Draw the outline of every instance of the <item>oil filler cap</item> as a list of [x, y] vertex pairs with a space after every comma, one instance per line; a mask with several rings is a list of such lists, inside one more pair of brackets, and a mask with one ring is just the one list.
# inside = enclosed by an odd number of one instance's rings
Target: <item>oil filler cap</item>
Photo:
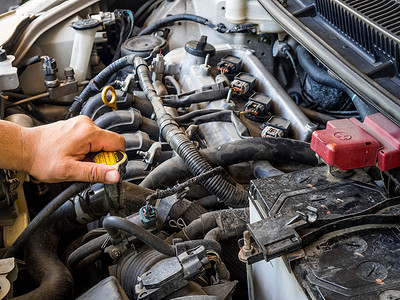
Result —
[[342, 170], [347, 170], [372, 166], [377, 165], [381, 171], [386, 171], [395, 168], [400, 167], [400, 128], [380, 113], [376, 113], [366, 117], [363, 123], [354, 118], [330, 121], [328, 122], [325, 130], [318, 130], [313, 133], [311, 143], [311, 149], [315, 151], [328, 165], [334, 166]]
[[186, 52], [192, 55], [199, 57], [205, 57], [209, 54], [211, 57], [215, 55], [216, 51], [214, 47], [210, 44], [207, 43], [207, 36], [202, 35], [198, 41], [190, 41], [186, 43], [185, 48]]
[[126, 166], [128, 161], [126, 153], [121, 151], [101, 151], [96, 154], [93, 159], [94, 162], [97, 163], [111, 166], [118, 170], [120, 174], [121, 175], [125, 173]]

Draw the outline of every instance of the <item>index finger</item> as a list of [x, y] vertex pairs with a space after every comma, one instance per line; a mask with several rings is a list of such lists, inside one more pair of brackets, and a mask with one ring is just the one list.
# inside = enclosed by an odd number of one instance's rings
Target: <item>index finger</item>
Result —
[[97, 152], [102, 150], [107, 151], [125, 151], [126, 142], [123, 136], [114, 132], [106, 130], [100, 129], [93, 132], [90, 136], [90, 141], [89, 139], [90, 147], [90, 152]]

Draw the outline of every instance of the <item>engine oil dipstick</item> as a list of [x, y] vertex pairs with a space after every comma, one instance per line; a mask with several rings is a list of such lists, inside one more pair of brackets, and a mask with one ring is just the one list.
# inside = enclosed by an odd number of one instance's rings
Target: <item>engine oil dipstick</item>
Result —
[[[116, 106], [117, 99], [115, 89], [111, 86], [106, 86], [102, 91], [101, 98], [102, 96], [102, 100], [106, 106], [110, 107], [114, 111], [118, 110], [117, 109], [117, 104]], [[110, 101], [107, 100], [107, 94], [110, 90], [112, 96]]]

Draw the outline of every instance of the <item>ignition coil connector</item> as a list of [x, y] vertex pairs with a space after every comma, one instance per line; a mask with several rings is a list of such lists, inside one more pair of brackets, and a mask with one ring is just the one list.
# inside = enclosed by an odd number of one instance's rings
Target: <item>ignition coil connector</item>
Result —
[[244, 109], [247, 113], [248, 112], [245, 116], [250, 119], [256, 121], [266, 121], [266, 119], [270, 116], [269, 113], [270, 108], [272, 103], [272, 99], [266, 95], [261, 93], [255, 93], [250, 96], [248, 101], [245, 105]]
[[226, 55], [226, 56], [222, 58], [220, 62], [217, 64], [217, 68], [220, 73], [225, 75], [229, 77], [230, 76], [234, 76], [240, 72], [242, 65], [242, 59], [232, 55]]
[[290, 123], [289, 121], [281, 117], [277, 116], [273, 116], [263, 125], [265, 126], [261, 134], [262, 137], [286, 137], [289, 131]]
[[231, 84], [231, 87], [234, 92], [239, 95], [243, 95], [250, 91], [254, 88], [256, 81], [256, 77], [248, 73], [240, 72], [239, 74], [234, 77], [234, 79]]

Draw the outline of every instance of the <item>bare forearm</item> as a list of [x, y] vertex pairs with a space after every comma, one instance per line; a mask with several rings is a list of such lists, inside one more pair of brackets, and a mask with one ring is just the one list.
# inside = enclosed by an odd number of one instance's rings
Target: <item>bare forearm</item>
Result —
[[25, 128], [13, 123], [6, 121], [0, 121], [0, 168], [4, 169], [28, 172], [32, 163], [32, 156], [35, 152], [34, 145], [35, 134], [34, 130]]
[[48, 182], [73, 181], [81, 181], [113, 183], [119, 180], [119, 173], [111, 166], [96, 164], [92, 162], [86, 161], [86, 155], [92, 152], [125, 150], [125, 141], [123, 137], [115, 133], [100, 129], [89, 117], [79, 116], [66, 121], [61, 121], [47, 125], [30, 128], [24, 128], [6, 121], [0, 121], [0, 169], [6, 169], [26, 172], [43, 181]]

